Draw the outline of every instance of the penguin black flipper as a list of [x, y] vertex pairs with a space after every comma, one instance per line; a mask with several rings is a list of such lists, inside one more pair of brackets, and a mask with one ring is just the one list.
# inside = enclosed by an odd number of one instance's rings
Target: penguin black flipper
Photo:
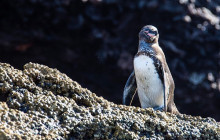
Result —
[[166, 72], [165, 71], [163, 66], [162, 68], [163, 72], [162, 76], [163, 75], [164, 89], [164, 111], [167, 112], [167, 97], [169, 97], [169, 84]]
[[[166, 64], [166, 59], [164, 54], [161, 48], [157, 47], [159, 48], [155, 48], [155, 49], [157, 53], [155, 60], [154, 60], [157, 71], [161, 80], [163, 84], [164, 91], [163, 96], [164, 94], [164, 106], [163, 108], [166, 113], [167, 111], [176, 114], [178, 114], [178, 111], [173, 100], [174, 94], [174, 90], [175, 86], [174, 81], [173, 79], [167, 63]], [[160, 108], [159, 108], [160, 110], [162, 109]]]
[[[174, 114], [180, 114], [174, 102], [174, 92], [175, 86], [174, 81], [172, 77], [171, 73], [167, 64], [165, 60], [165, 63], [163, 66], [164, 80], [165, 91], [166, 97], [166, 111], [170, 112]], [[165, 59], [165, 57], [163, 58]]]
[[166, 113], [167, 109], [167, 98], [169, 95], [169, 82], [167, 82], [168, 79], [167, 78], [165, 69], [163, 64], [160, 59], [158, 59], [162, 57], [157, 58], [159, 57], [156, 56], [156, 57], [151, 54], [147, 54], [154, 60], [154, 65], [156, 66], [156, 70], [162, 83], [163, 83], [163, 90], [164, 88], [163, 92], [164, 100], [164, 105], [159, 107], [155, 107], [154, 110], [164, 110]]
[[135, 75], [134, 70], [129, 77], [126, 83], [123, 94], [123, 104], [126, 105], [131, 105], [133, 98], [136, 93], [137, 87]]
[[[173, 79], [167, 63], [166, 60], [165, 56], [162, 50], [163, 49], [157, 48], [154, 49], [157, 51], [156, 59], [154, 60], [159, 60], [159, 63], [158, 61], [154, 61], [157, 63], [155, 63], [157, 70], [158, 73], [160, 78], [163, 83], [164, 93], [164, 107], [163, 107], [165, 112], [170, 112], [175, 114], [179, 114], [179, 112], [174, 102], [174, 92], [175, 86], [174, 81]], [[158, 109], [161, 110], [161, 108]]]

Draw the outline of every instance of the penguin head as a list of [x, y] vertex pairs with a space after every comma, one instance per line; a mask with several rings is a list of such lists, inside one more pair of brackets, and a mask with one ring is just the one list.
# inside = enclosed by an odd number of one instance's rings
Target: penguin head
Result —
[[139, 40], [143, 40], [147, 42], [148, 43], [156, 43], [158, 41], [159, 35], [157, 28], [151, 25], [147, 25], [143, 27], [139, 33]]

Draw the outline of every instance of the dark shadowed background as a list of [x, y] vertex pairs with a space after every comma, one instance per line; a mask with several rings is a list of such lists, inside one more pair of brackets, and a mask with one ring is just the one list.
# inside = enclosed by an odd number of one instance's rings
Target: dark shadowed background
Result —
[[[175, 81], [176, 86], [175, 93], [175, 101], [178, 108], [181, 113], [196, 115], [200, 115], [203, 117], [213, 117], [220, 122], [220, 61], [220, 0], [172, 0], [152, 0], [148, 1], [142, 0], [102, 0], [81, 1], [79, 0], [52, 0], [48, 1], [36, 0], [5, 0], [0, 2], [0, 62], [8, 63], [19, 69], [27, 62], [34, 62], [46, 65], [53, 68], [56, 68], [78, 82], [83, 86], [114, 103], [121, 104], [122, 94], [125, 83], [133, 68], [133, 57], [137, 51], [138, 39], [138, 32], [145, 24], [152, 24], [158, 28], [160, 35], [159, 42], [166, 56], [168, 64]], [[137, 96], [133, 105], [139, 106]]]

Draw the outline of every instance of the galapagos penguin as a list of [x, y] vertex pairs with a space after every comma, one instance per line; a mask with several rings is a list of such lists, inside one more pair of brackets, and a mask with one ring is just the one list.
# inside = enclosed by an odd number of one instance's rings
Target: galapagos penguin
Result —
[[134, 95], [138, 92], [139, 99], [142, 108], [147, 108], [151, 107], [155, 110], [162, 110], [170, 112], [176, 114], [180, 114], [176, 107], [174, 101], [174, 87], [175, 89], [174, 81], [171, 74], [164, 54], [158, 43], [159, 35], [157, 28], [151, 25], [145, 25], [139, 33], [139, 44], [138, 51], [134, 58], [134, 70], [129, 77], [126, 83], [123, 94], [123, 105], [131, 105]]

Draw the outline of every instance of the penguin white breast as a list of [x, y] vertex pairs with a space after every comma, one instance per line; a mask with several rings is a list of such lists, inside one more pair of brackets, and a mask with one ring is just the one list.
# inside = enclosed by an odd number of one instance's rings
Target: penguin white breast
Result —
[[141, 55], [134, 58], [134, 66], [135, 74], [137, 85], [139, 99], [141, 104], [142, 108], [153, 107], [160, 107], [164, 105], [163, 94], [164, 88], [163, 90], [163, 85], [156, 70], [156, 68], [154, 64], [153, 59], [145, 55]]

